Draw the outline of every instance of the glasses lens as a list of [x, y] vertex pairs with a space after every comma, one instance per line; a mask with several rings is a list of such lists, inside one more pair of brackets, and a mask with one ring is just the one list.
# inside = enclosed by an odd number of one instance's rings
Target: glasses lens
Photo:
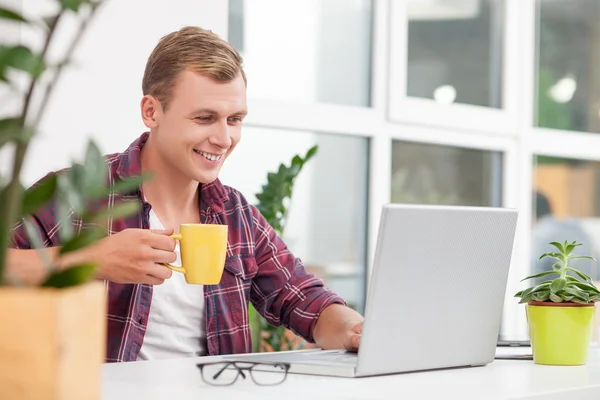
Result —
[[281, 383], [286, 379], [287, 371], [287, 367], [283, 364], [255, 364], [251, 369], [252, 379], [259, 385], [276, 385]]
[[213, 364], [202, 364], [201, 369], [202, 377], [205, 382], [212, 385], [230, 385], [235, 381], [238, 371], [235, 366], [229, 363], [215, 363]]

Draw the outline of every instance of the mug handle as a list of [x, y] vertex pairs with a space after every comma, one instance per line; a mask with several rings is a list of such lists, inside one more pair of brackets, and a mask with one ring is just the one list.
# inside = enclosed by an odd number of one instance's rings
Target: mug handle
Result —
[[[186, 272], [184, 268], [182, 267], [174, 266], [168, 263], [161, 263], [165, 266], [173, 270], [179, 272], [184, 273]], [[182, 234], [178, 233], [180, 234], [175, 234], [168, 236], [172, 238], [173, 238], [177, 240], [181, 240], [182, 238]]]

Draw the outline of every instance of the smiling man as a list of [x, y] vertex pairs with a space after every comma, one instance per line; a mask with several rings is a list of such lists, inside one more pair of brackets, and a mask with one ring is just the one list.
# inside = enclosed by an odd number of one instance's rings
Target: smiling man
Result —
[[[111, 182], [148, 172], [153, 173], [153, 179], [145, 182], [136, 193], [119, 197], [115, 203], [136, 197], [142, 205], [139, 217], [113, 221], [108, 228], [111, 235], [68, 259], [56, 259], [61, 269], [87, 260], [98, 264], [98, 279], [106, 280], [108, 289], [108, 316], [107, 361], [111, 362], [251, 352], [251, 344], [247, 310], [250, 301], [271, 324], [283, 324], [299, 335], [323, 348], [357, 350], [363, 318], [314, 276], [306, 273], [301, 261], [292, 254], [255, 207], [248, 203], [241, 193], [221, 183], [218, 178], [221, 167], [240, 140], [242, 122], [246, 114], [246, 80], [241, 58], [234, 48], [211, 32], [195, 27], [186, 27], [162, 38], [148, 59], [142, 83], [141, 118], [148, 129], [123, 152], [106, 156]], [[182, 276], [161, 264], [175, 262], [179, 257], [178, 244], [169, 236], [183, 223], [228, 224], [228, 254], [222, 279], [219, 285], [188, 285]], [[7, 280], [13, 275], [30, 284], [41, 282], [45, 271], [22, 226], [17, 226], [8, 258]], [[40, 233], [56, 258], [60, 244], [52, 203], [35, 214]]]

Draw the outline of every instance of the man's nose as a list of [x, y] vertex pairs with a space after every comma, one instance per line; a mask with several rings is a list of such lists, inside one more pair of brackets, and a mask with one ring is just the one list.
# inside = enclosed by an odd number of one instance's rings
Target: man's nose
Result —
[[210, 138], [210, 142], [215, 145], [223, 149], [227, 149], [231, 146], [230, 127], [226, 120], [220, 121], [214, 125], [214, 130]]

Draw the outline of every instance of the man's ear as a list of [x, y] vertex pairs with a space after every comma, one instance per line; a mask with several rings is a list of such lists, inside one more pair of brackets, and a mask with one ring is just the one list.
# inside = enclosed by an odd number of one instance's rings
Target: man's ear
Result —
[[142, 99], [140, 104], [141, 112], [142, 119], [146, 127], [150, 129], [157, 127], [163, 111], [160, 101], [153, 96], [149, 95], [145, 95]]

